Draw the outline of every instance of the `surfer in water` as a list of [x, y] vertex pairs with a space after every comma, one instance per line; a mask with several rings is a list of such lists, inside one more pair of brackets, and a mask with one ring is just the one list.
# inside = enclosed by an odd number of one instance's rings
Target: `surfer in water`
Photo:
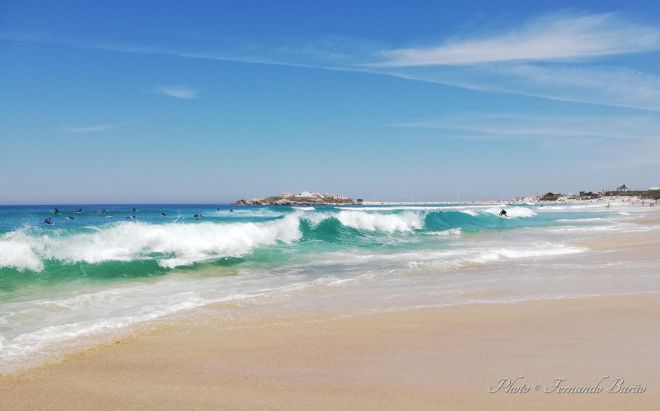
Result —
[[54, 214], [58, 215], [60, 214], [60, 210], [58, 208], [54, 208]]
[[52, 225], [54, 224], [51, 218], [49, 217], [45, 219], [43, 223], [47, 225]]
[[162, 212], [159, 214], [162, 216], [166, 216], [166, 213]]
[[500, 217], [507, 217], [508, 219], [507, 211], [504, 209], [502, 209], [499, 214]]

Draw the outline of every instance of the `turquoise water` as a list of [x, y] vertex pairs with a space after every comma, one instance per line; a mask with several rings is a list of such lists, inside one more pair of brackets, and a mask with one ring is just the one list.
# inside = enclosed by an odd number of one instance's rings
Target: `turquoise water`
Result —
[[[46, 285], [82, 279], [92, 281], [161, 276], [178, 267], [208, 266], [229, 267], [240, 264], [282, 264], [296, 256], [330, 250], [351, 249], [386, 249], [397, 250], [441, 245], [444, 235], [450, 237], [460, 230], [463, 234], [551, 225], [558, 217], [570, 219], [571, 215], [537, 214], [531, 207], [518, 206], [508, 207], [511, 218], [500, 218], [498, 207], [451, 206], [399, 207], [318, 207], [314, 208], [150, 205], [104, 206], [81, 206], [57, 206], [61, 213], [55, 214], [54, 207], [39, 206], [17, 207], [0, 207], [0, 301], [23, 287], [38, 284]], [[48, 225], [42, 222], [49, 217], [54, 224]]]
[[[615, 230], [635, 230], [637, 226], [626, 222], [631, 211], [608, 209], [598, 204], [575, 207], [558, 205], [481, 205], [457, 204], [424, 206], [282, 207], [243, 207], [223, 205], [83, 205], [51, 207], [41, 206], [0, 207], [0, 369], [47, 351], [50, 346], [84, 336], [108, 332], [214, 302], [259, 300], [274, 295], [290, 295], [319, 286], [349, 287], [357, 302], [369, 297], [383, 302], [399, 293], [409, 296], [434, 292], [432, 302], [441, 301], [446, 292], [458, 293], [505, 284], [513, 275], [528, 276], [532, 261], [547, 266], [585, 252], [565, 240]], [[500, 272], [503, 262], [517, 262], [514, 269]], [[508, 219], [498, 215], [502, 207], [508, 211]]]

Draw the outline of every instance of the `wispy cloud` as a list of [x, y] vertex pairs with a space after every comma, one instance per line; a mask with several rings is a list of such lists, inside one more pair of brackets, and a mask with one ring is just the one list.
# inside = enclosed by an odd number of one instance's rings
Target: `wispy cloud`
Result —
[[660, 76], [626, 68], [589, 65], [565, 65], [519, 64], [495, 64], [464, 67], [448, 66], [396, 68], [383, 68], [378, 71], [384, 74], [405, 79], [453, 86], [477, 91], [523, 95], [553, 100], [603, 105], [655, 111], [660, 111]]
[[467, 65], [489, 63], [519, 61], [552, 61], [584, 58], [656, 50], [660, 43], [660, 30], [654, 27], [639, 25], [624, 20], [611, 13], [607, 14], [579, 15], [554, 14], [537, 19], [519, 28], [511, 30], [503, 34], [451, 40], [437, 46], [392, 49], [382, 52], [383, 60], [371, 65], [375, 66], [394, 67], [440, 65]]
[[[482, 31], [473, 35], [449, 39], [435, 46], [394, 48], [378, 41], [340, 37], [327, 37], [302, 41], [291, 39], [270, 39], [265, 41], [226, 37], [199, 40], [194, 47], [187, 47], [176, 41], [171, 45], [68, 41], [46, 36], [34, 36], [0, 32], [0, 38], [22, 41], [41, 42], [127, 53], [176, 56], [181, 58], [301, 67], [328, 70], [358, 72], [451, 86], [480, 91], [524, 95], [547, 99], [660, 111], [660, 76], [624, 67], [596, 66], [592, 60], [598, 57], [629, 53], [656, 51], [660, 46], [660, 29], [626, 20], [616, 14], [574, 14], [563, 12], [538, 17], [516, 27], [486, 35]], [[199, 91], [183, 85], [164, 85], [143, 91], [183, 99], [199, 98]]]
[[560, 115], [536, 115], [512, 113], [472, 113], [456, 116], [447, 116], [435, 118], [401, 122], [389, 125], [395, 127], [424, 129], [429, 136], [439, 138], [485, 141], [495, 141], [503, 143], [518, 144], [523, 142], [540, 144], [545, 150], [555, 150], [563, 155], [570, 153], [582, 158], [582, 165], [591, 170], [610, 170], [640, 168], [660, 165], [660, 159], [657, 155], [660, 145], [660, 115], [610, 115], [572, 116], [564, 114]]
[[181, 99], [195, 99], [199, 97], [199, 90], [187, 86], [181, 85], [161, 85], [148, 90], [148, 92], [155, 94], [176, 98]]
[[507, 113], [496, 114], [473, 113], [457, 116], [449, 116], [432, 119], [418, 120], [389, 124], [393, 127], [415, 128], [437, 130], [440, 135], [461, 138], [465, 137], [472, 138], [478, 137], [492, 139], [527, 139], [548, 141], [552, 140], [573, 141], [585, 140], [594, 141], [608, 141], [612, 143], [652, 140], [660, 140], [660, 117], [652, 115], [625, 115], [607, 116], [601, 115], [583, 116], [551, 115], [538, 115]]
[[100, 125], [86, 126], [82, 126], [66, 127], [63, 129], [63, 133], [68, 134], [88, 134], [101, 132], [110, 130], [118, 128], [123, 126], [126, 124], [102, 124]]

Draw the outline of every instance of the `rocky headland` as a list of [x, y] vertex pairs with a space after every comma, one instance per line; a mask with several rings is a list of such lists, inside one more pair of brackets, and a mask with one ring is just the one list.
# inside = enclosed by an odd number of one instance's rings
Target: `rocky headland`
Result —
[[328, 194], [310, 193], [293, 194], [283, 193], [282, 195], [248, 200], [242, 199], [235, 202], [234, 205], [263, 206], [304, 206], [327, 205], [351, 205], [362, 204], [362, 199], [355, 200], [341, 195]]

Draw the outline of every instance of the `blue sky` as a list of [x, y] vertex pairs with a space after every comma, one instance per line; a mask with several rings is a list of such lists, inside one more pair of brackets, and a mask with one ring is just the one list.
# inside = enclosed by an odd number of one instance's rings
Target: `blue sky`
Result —
[[456, 200], [493, 199], [551, 191], [597, 190], [626, 184], [637, 189], [660, 183], [660, 5], [656, 2], [466, 2], [298, 1], [196, 1], [45, 2], [0, 1], [0, 203], [224, 202], [288, 191], [336, 192], [367, 199], [398, 200]]

